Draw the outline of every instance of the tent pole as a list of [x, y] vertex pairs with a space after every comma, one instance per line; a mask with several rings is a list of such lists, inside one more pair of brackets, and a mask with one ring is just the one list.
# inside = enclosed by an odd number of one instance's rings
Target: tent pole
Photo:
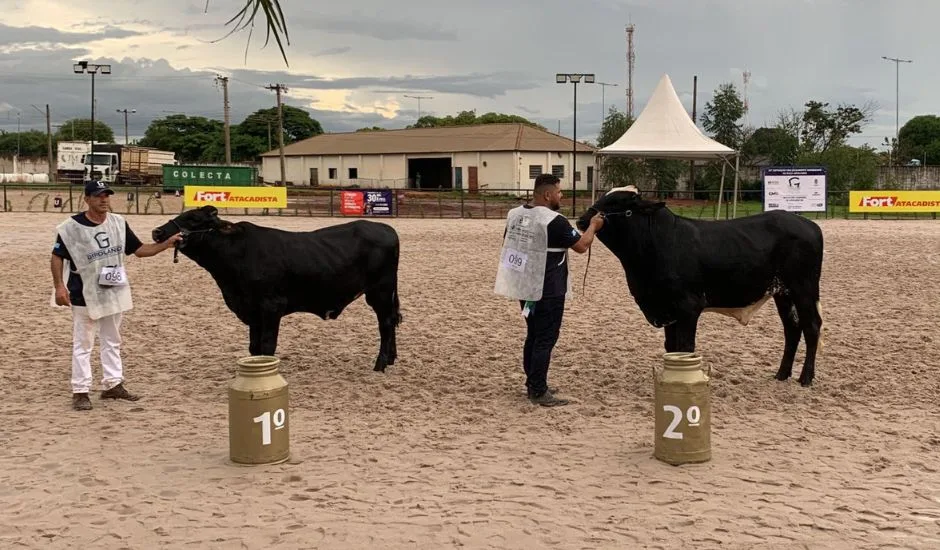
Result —
[[732, 218], [736, 218], [736, 206], [738, 194], [738, 179], [739, 169], [740, 151], [736, 156], [735, 170], [734, 183], [734, 199], [732, 213]]
[[716, 209], [715, 219], [718, 220], [720, 215], [721, 209], [723, 191], [723, 187], [725, 176], [727, 162], [722, 162], [722, 172], [718, 200], [717, 211]]

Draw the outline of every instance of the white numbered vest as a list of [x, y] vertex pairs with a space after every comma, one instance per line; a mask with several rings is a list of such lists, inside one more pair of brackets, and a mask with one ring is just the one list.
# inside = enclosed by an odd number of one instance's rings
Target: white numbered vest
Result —
[[[92, 319], [97, 319], [132, 309], [133, 305], [125, 270], [126, 223], [124, 218], [118, 214], [108, 213], [103, 223], [93, 227], [85, 226], [70, 218], [57, 226], [57, 230], [72, 258], [72, 263], [82, 280], [83, 292], [88, 316]], [[67, 282], [68, 270], [66, 266], [63, 276]]]
[[551, 249], [547, 247], [549, 224], [559, 213], [541, 205], [529, 208], [520, 206], [508, 211], [506, 234], [501, 251], [494, 289], [495, 294], [515, 299], [534, 302], [542, 298], [547, 256], [548, 251], [564, 252], [565, 249]]

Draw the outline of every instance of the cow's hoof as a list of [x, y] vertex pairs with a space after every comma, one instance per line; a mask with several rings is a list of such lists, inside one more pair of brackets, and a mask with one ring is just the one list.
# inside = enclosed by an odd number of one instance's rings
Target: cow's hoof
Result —
[[806, 380], [800, 379], [800, 385], [803, 387], [811, 387], [813, 382], [812, 380]]
[[791, 374], [783, 373], [778, 372], [774, 377], [777, 381], [784, 381], [788, 380], [791, 376]]
[[386, 365], [381, 364], [377, 363], [374, 367], [373, 371], [376, 372], [382, 372], [384, 373], [386, 369]]

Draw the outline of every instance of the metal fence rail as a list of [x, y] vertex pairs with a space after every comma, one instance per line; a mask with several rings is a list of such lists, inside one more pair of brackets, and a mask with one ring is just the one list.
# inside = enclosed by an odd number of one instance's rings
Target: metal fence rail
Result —
[[[438, 190], [392, 189], [391, 216], [405, 218], [504, 219], [510, 209], [531, 200], [531, 191], [489, 188], [474, 193], [464, 190]], [[43, 212], [72, 213], [84, 210], [81, 185], [3, 184], [2, 188], [3, 198], [3, 212]], [[330, 217], [354, 217], [341, 214], [341, 188], [309, 188], [287, 187], [287, 208], [220, 208], [220, 212], [227, 215], [256, 215]], [[183, 197], [166, 192], [161, 187], [117, 186], [111, 201], [112, 211], [124, 214], [148, 214], [175, 215], [185, 210]], [[722, 195], [720, 212], [718, 212], [718, 191], [676, 191], [665, 193], [650, 192], [643, 195], [665, 201], [671, 210], [681, 216], [700, 219], [729, 219], [732, 215], [731, 192]], [[937, 213], [868, 214], [848, 212], [849, 191], [829, 191], [827, 195], [827, 209], [823, 212], [807, 212], [802, 214], [811, 219], [937, 219]], [[739, 191], [735, 217], [743, 217], [763, 211], [762, 194], [760, 190]], [[592, 204], [590, 191], [578, 191], [576, 198], [577, 208], [576, 215], [580, 215]], [[572, 218], [570, 191], [566, 193], [559, 213]]]

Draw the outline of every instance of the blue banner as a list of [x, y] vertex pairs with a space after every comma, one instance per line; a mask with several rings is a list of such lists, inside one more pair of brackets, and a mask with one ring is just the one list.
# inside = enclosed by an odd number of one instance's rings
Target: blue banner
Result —
[[363, 215], [386, 216], [392, 216], [392, 190], [366, 190], [362, 192], [364, 196], [363, 207]]

